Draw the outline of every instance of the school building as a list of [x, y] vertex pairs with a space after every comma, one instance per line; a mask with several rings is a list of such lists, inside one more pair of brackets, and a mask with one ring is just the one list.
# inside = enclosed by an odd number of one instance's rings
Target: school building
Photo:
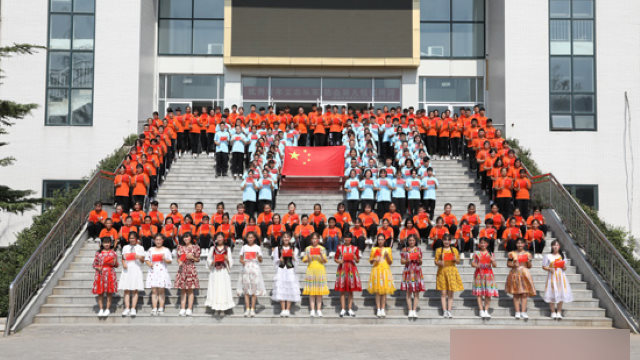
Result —
[[[333, 104], [358, 107], [392, 105], [442, 110], [482, 104], [496, 124], [530, 150], [541, 168], [552, 173], [584, 202], [596, 207], [608, 222], [625, 227], [640, 235], [640, 182], [640, 173], [634, 167], [640, 165], [640, 126], [632, 126], [632, 116], [640, 113], [640, 2], [589, 0], [335, 0], [313, 1], [283, 0], [32, 0], [0, 1], [0, 44], [27, 43], [49, 47], [32, 55], [10, 57], [0, 62], [4, 77], [0, 89], [1, 98], [40, 105], [29, 117], [18, 121], [1, 140], [11, 142], [1, 150], [17, 159], [14, 166], [0, 168], [1, 183], [17, 189], [31, 189], [44, 197], [87, 176], [99, 160], [121, 144], [124, 136], [138, 131], [138, 124], [157, 109], [163, 114], [166, 107], [247, 105], [302, 106]], [[13, 242], [14, 233], [30, 223], [32, 213], [21, 216], [0, 214], [0, 246]]]

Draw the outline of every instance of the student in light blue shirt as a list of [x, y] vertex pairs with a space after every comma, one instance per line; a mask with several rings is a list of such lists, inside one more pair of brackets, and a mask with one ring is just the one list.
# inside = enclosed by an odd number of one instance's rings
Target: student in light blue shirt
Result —
[[364, 173], [364, 178], [360, 182], [359, 187], [361, 192], [360, 195], [361, 207], [364, 211], [365, 206], [369, 205], [373, 208], [375, 200], [374, 191], [375, 181], [371, 169], [366, 169]]
[[433, 175], [433, 170], [430, 166], [427, 170], [427, 176], [422, 180], [423, 198], [424, 204], [427, 211], [429, 213], [430, 219], [434, 219], [434, 213], [436, 201], [436, 191], [438, 187], [439, 183], [437, 179]]
[[379, 178], [375, 182], [375, 190], [377, 191], [376, 208], [379, 218], [382, 218], [384, 214], [388, 211], [389, 204], [391, 203], [391, 192], [393, 188], [393, 178], [387, 176], [387, 171], [379, 171]]
[[262, 172], [262, 176], [259, 180], [257, 187], [259, 189], [258, 196], [258, 213], [261, 213], [263, 210], [265, 205], [269, 205], [272, 206], [273, 194], [273, 183], [271, 175], [267, 167]]
[[421, 187], [422, 183], [419, 177], [416, 169], [412, 169], [410, 176], [406, 180], [406, 185], [408, 204], [409, 211], [411, 215], [416, 215], [418, 211], [418, 207], [422, 204], [421, 195]]
[[234, 180], [242, 176], [244, 169], [244, 160], [245, 146], [248, 142], [246, 135], [242, 132], [241, 128], [238, 124], [230, 138], [232, 158], [231, 159], [231, 172]]
[[349, 173], [348, 177], [345, 182], [344, 189], [346, 193], [346, 197], [347, 207], [349, 213], [352, 219], [356, 218], [360, 200], [360, 182], [357, 177], [356, 169], [352, 169]]
[[216, 145], [216, 177], [221, 176], [227, 176], [227, 172], [229, 163], [229, 153], [230, 133], [228, 132], [226, 124], [223, 122], [219, 124], [219, 131], [217, 131], [214, 137], [214, 141]]
[[255, 216], [257, 203], [256, 202], [256, 190], [257, 184], [255, 183], [256, 179], [254, 179], [254, 171], [250, 169], [247, 174], [246, 179], [242, 181], [241, 186], [243, 193], [243, 203], [245, 206], [246, 211], [249, 216]]
[[399, 170], [393, 180], [392, 203], [396, 205], [397, 210], [403, 218], [406, 214], [406, 191], [405, 184], [406, 186], [406, 181], [402, 173]]

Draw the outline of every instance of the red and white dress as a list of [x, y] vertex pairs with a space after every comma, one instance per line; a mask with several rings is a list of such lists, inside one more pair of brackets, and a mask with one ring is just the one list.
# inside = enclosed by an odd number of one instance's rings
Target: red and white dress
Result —
[[112, 250], [104, 250], [96, 253], [93, 263], [93, 267], [101, 269], [95, 271], [92, 293], [99, 295], [106, 293], [117, 293], [117, 280], [115, 268], [119, 267], [118, 266], [117, 253]]
[[178, 246], [177, 253], [178, 259], [183, 262], [179, 267], [176, 277], [174, 287], [178, 289], [198, 289], [199, 287], [198, 271], [193, 260], [186, 259], [186, 255], [190, 254], [195, 258], [200, 258], [200, 247], [196, 245], [192, 245], [190, 246]]
[[[426, 290], [424, 283], [424, 279], [421, 265], [422, 257], [421, 249], [416, 246], [412, 249], [406, 248], [401, 252], [401, 258], [407, 261], [404, 268], [401, 285], [401, 290], [413, 292], [421, 292]], [[417, 253], [420, 260], [411, 260], [410, 257], [412, 253]]]
[[335, 291], [346, 292], [362, 291], [362, 286], [357, 267], [355, 262], [355, 258], [360, 258], [360, 253], [358, 248], [353, 245], [339, 245], [334, 259], [342, 259], [345, 254], [351, 254], [354, 260], [348, 260], [338, 265], [335, 284]]

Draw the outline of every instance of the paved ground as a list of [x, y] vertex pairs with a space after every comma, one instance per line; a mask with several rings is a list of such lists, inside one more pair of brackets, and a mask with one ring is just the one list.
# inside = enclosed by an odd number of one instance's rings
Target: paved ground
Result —
[[[21, 332], [6, 338], [0, 338], [0, 352], [3, 359], [86, 359], [96, 357], [101, 358], [114, 356], [119, 359], [148, 359], [151, 353], [153, 358], [168, 358], [179, 354], [183, 359], [195, 356], [213, 359], [238, 359], [260, 353], [255, 360], [286, 359], [316, 359], [329, 353], [341, 355], [348, 359], [414, 359], [428, 354], [428, 359], [449, 359], [449, 328], [442, 327], [388, 326], [276, 326], [272, 325], [242, 326], [125, 326], [65, 326], [31, 325]], [[640, 335], [631, 335], [631, 359], [640, 359]]]

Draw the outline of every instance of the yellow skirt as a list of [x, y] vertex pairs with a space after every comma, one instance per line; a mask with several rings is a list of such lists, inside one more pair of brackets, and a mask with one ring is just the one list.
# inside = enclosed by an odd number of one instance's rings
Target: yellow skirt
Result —
[[436, 290], [442, 290], [453, 291], [455, 292], [464, 290], [463, 284], [460, 275], [456, 266], [446, 266], [438, 268], [436, 280]]
[[303, 295], [328, 295], [329, 291], [325, 267], [321, 262], [313, 260], [308, 266], [305, 277], [305, 284], [303, 290]]
[[373, 294], [384, 295], [391, 295], [394, 293], [395, 289], [393, 282], [392, 274], [389, 265], [385, 266], [380, 264], [372, 268], [369, 280], [369, 284], [368, 289], [369, 293]]

